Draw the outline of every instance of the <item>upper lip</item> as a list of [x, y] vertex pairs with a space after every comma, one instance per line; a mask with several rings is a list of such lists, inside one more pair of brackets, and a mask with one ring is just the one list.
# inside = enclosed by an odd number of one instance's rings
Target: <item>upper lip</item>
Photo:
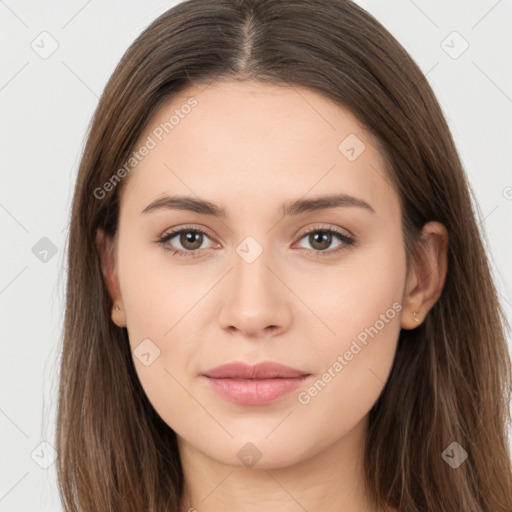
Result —
[[262, 362], [255, 365], [250, 365], [240, 361], [235, 361], [210, 369], [202, 374], [208, 377], [220, 379], [221, 378], [265, 379], [280, 378], [295, 378], [309, 375], [309, 373], [287, 366], [274, 362]]

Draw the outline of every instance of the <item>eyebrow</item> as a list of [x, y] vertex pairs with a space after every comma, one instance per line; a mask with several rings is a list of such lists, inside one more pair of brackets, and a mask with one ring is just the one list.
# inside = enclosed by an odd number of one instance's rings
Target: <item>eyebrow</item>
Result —
[[[320, 196], [308, 199], [300, 199], [289, 202], [283, 205], [282, 212], [284, 216], [295, 216], [306, 213], [333, 208], [344, 207], [356, 207], [365, 209], [375, 214], [375, 210], [370, 204], [363, 200], [346, 194], [332, 195]], [[175, 209], [188, 211], [218, 217], [224, 219], [228, 216], [225, 209], [209, 201], [187, 196], [165, 196], [150, 203], [141, 213], [146, 214], [153, 211], [165, 209]]]

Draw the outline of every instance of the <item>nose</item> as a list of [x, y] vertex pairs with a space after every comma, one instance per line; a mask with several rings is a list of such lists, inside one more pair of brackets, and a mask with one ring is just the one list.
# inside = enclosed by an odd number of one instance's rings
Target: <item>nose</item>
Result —
[[278, 269], [267, 256], [266, 250], [254, 261], [249, 263], [235, 253], [233, 261], [234, 269], [228, 274], [222, 293], [224, 295], [219, 313], [219, 324], [223, 329], [234, 332], [238, 332], [245, 337], [258, 338], [268, 337], [271, 333], [274, 336], [287, 330], [291, 322], [291, 311], [290, 302], [293, 295], [284, 283], [285, 279], [281, 275]]

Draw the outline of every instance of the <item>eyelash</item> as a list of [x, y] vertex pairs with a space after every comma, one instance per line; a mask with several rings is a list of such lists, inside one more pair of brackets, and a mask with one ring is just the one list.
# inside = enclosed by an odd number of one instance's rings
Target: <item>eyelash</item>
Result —
[[[356, 244], [356, 239], [332, 228], [316, 227], [301, 235], [299, 241], [313, 233], [328, 233], [336, 236], [344, 243], [334, 250], [321, 250], [305, 249], [315, 257], [324, 257], [324, 253], [330, 256]], [[156, 240], [155, 243], [161, 245], [163, 249], [179, 257], [198, 257], [203, 250], [183, 251], [179, 249], [175, 249], [166, 245], [169, 240], [184, 232], [189, 232], [200, 233], [206, 237], [210, 238], [206, 232], [197, 228], [186, 227], [173, 231], [172, 231]]]

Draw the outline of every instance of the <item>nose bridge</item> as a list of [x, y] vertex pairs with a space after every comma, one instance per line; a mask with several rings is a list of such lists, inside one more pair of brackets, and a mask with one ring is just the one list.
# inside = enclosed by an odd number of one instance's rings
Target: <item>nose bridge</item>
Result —
[[[266, 249], [254, 237], [248, 236], [236, 247], [233, 256], [233, 270], [230, 274], [229, 282], [219, 319], [223, 327], [228, 327], [254, 334], [270, 326], [274, 328], [283, 326], [289, 318], [288, 312], [286, 291], [279, 279], [273, 273], [276, 266], [273, 261], [271, 251]], [[268, 267], [273, 268], [272, 272]]]
[[268, 249], [265, 249], [251, 237], [247, 237], [236, 249], [236, 256], [234, 256], [234, 268], [233, 277], [236, 283], [235, 290], [240, 292], [242, 295], [246, 295], [248, 291], [253, 290], [248, 296], [256, 297], [262, 293], [270, 295], [270, 289], [273, 287], [270, 279], [273, 276], [268, 267], [272, 265], [272, 258]]
[[275, 277], [270, 271], [268, 267], [272, 267], [272, 262], [271, 251], [261, 245], [252, 237], [247, 237], [238, 245], [234, 259], [233, 284], [233, 296], [237, 298], [240, 305], [244, 305], [249, 314], [252, 308], [254, 311], [261, 310], [275, 300], [279, 294], [275, 286]]

